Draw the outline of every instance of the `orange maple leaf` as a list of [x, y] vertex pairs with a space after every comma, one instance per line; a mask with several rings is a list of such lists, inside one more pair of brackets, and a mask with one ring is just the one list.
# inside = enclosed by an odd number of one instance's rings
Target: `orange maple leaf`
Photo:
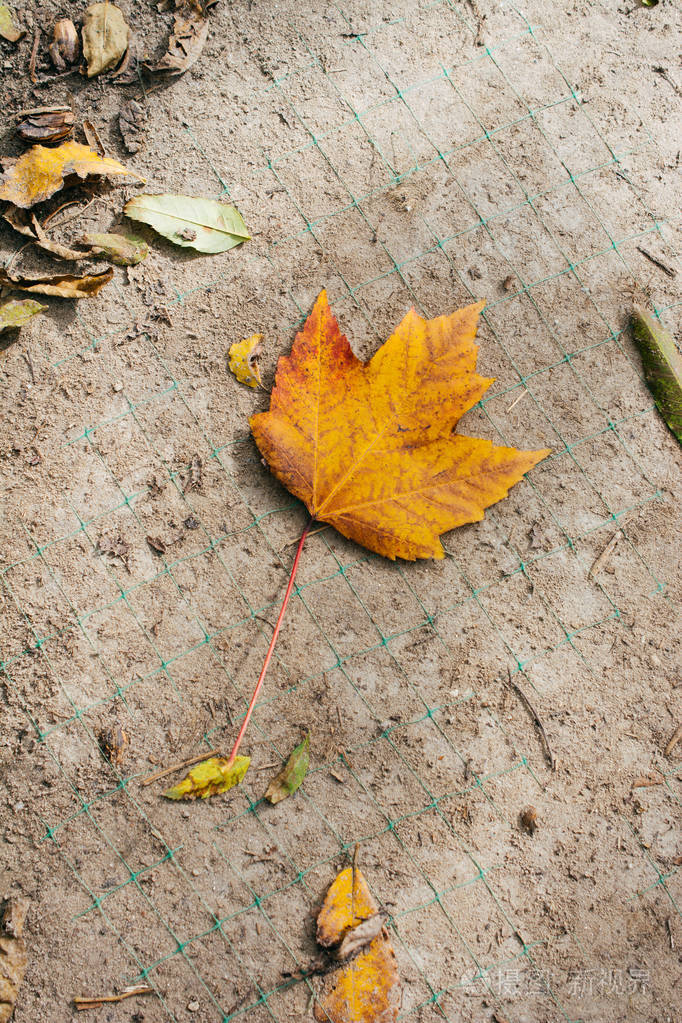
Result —
[[254, 439], [276, 477], [307, 506], [313, 518], [332, 524], [341, 534], [390, 559], [443, 558], [440, 535], [454, 527], [483, 519], [484, 509], [508, 495], [509, 488], [549, 453], [549, 449], [527, 452], [458, 434], [455, 429], [462, 415], [478, 402], [493, 381], [476, 373], [477, 346], [474, 342], [482, 302], [428, 321], [411, 309], [388, 340], [366, 364], [355, 356], [330, 309], [323, 290], [302, 330], [296, 337], [290, 355], [280, 358], [269, 411], [251, 417]]

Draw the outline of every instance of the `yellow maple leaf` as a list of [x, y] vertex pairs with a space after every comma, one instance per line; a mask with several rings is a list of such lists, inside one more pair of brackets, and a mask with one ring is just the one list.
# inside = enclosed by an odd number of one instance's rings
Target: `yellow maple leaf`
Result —
[[203, 761], [191, 770], [181, 782], [164, 793], [165, 797], [174, 800], [205, 798], [227, 791], [242, 781], [250, 764], [250, 758], [246, 756], [237, 756], [230, 767], [227, 757], [213, 757]]
[[[327, 981], [325, 991], [314, 1007], [314, 1015], [318, 1023], [394, 1023], [400, 1006], [400, 983], [394, 951], [384, 928], [366, 948], [344, 965]], [[317, 926], [317, 941], [325, 947], [338, 945], [349, 930], [378, 912], [378, 907], [360, 870], [355, 866], [342, 870], [330, 887], [318, 917]]]
[[4, 161], [7, 168], [0, 179], [0, 198], [22, 208], [28, 208], [47, 199], [61, 189], [69, 176], [75, 175], [83, 179], [89, 176], [108, 176], [131, 175], [142, 181], [141, 177], [114, 159], [100, 156], [87, 146], [73, 141], [68, 141], [51, 149], [38, 145], [32, 147], [14, 162]]
[[253, 334], [253, 335], [233, 344], [229, 350], [229, 368], [239, 382], [243, 383], [252, 388], [262, 386], [262, 382], [258, 360], [262, 350], [263, 334]]
[[358, 360], [340, 331], [323, 290], [289, 354], [279, 360], [269, 411], [251, 417], [254, 439], [276, 477], [307, 506], [313, 518], [329, 523], [345, 536], [386, 557], [409, 559], [445, 556], [438, 536], [455, 527], [482, 519], [485, 508], [505, 497], [510, 487], [549, 453], [549, 449], [525, 452], [454, 432], [462, 415], [476, 404], [493, 381], [476, 373], [477, 347], [474, 342], [482, 302], [432, 320], [424, 320], [413, 308], [367, 364]]

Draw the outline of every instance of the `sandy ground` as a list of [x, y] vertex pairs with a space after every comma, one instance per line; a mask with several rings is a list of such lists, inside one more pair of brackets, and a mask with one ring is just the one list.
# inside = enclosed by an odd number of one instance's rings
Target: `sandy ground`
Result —
[[[355, 844], [370, 887], [386, 911], [403, 983], [401, 1018], [417, 1021], [680, 1021], [682, 905], [679, 816], [682, 743], [666, 757], [665, 746], [680, 721], [679, 448], [653, 408], [626, 325], [632, 295], [646, 298], [679, 335], [680, 7], [670, 0], [648, 10], [636, 5], [545, 0], [516, 9], [500, 2], [221, 2], [214, 11], [204, 57], [184, 78], [140, 88], [71, 75], [32, 87], [26, 72], [34, 32], [16, 47], [1, 43], [4, 105], [9, 110], [66, 100], [97, 125], [107, 150], [147, 178], [147, 190], [221, 196], [238, 204], [254, 237], [247, 247], [218, 257], [196, 257], [146, 232], [152, 254], [89, 302], [48, 301], [50, 311], [0, 350], [2, 389], [0, 894], [29, 896], [28, 965], [15, 1023], [70, 1021], [74, 994], [114, 992], [142, 977], [157, 994], [92, 1011], [90, 1019], [139, 1022], [309, 1019], [318, 983], [285, 978], [314, 955], [314, 908]], [[295, 596], [247, 745], [254, 762], [242, 788], [199, 805], [172, 805], [140, 780], [163, 764], [231, 745], [267, 644], [305, 514], [269, 476], [249, 438], [248, 418], [269, 396], [239, 386], [227, 371], [227, 347], [255, 330], [266, 335], [265, 383], [323, 285], [358, 354], [368, 356], [412, 304], [430, 317], [486, 297], [479, 368], [497, 381], [461, 431], [554, 452], [479, 524], [445, 536], [446, 559], [415, 565], [386, 563], [326, 530], [308, 541]], [[312, 732], [312, 769], [298, 796], [274, 808], [259, 802], [267, 782], [307, 726]], [[62, 230], [65, 239], [120, 223], [127, 186], [87, 189], [98, 200]], [[145, 55], [159, 57], [173, 16], [152, 3], [120, 1]], [[122, 98], [139, 98], [148, 114], [143, 148], [127, 157], [116, 121]], [[116, 725], [130, 736], [118, 768], [102, 756], [97, 736]], [[27, 3], [26, 22], [47, 32], [64, 5]], [[517, 692], [506, 683], [509, 671], [543, 721], [557, 770]], [[4, 225], [0, 237], [5, 261], [21, 243]], [[531, 804], [538, 830], [525, 832], [518, 817]], [[8, 125], [2, 153], [20, 152]], [[165, 541], [164, 555], [149, 547], [148, 535]], [[606, 559], [589, 570], [618, 530]]]

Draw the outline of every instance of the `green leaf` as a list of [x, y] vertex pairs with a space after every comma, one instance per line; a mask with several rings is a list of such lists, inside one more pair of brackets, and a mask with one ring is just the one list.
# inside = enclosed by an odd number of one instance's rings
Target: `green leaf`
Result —
[[111, 233], [95, 233], [84, 235], [81, 243], [89, 246], [91, 250], [88, 254], [109, 260], [117, 265], [124, 266], [136, 265], [147, 257], [149, 250], [147, 243], [138, 237]]
[[631, 322], [634, 337], [641, 354], [645, 377], [659, 411], [680, 444], [682, 444], [682, 357], [672, 337], [648, 311], [636, 305], [633, 311]]
[[641, 4], [646, 7], [654, 7], [658, 5], [659, 1], [660, 0], [640, 0]]
[[25, 35], [25, 30], [19, 29], [16, 25], [12, 9], [7, 4], [0, 4], [0, 37], [10, 42], [16, 42]]
[[94, 3], [87, 8], [83, 17], [82, 37], [83, 41], [83, 54], [87, 64], [87, 77], [90, 78], [118, 65], [128, 48], [129, 29], [119, 8], [108, 2]]
[[215, 253], [226, 251], [251, 238], [238, 210], [212, 199], [171, 194], [151, 195], [142, 194], [125, 203], [124, 212], [128, 217], [148, 224], [173, 243], [185, 247], [191, 247], [200, 252]]
[[28, 300], [10, 300], [0, 306], [0, 333], [13, 328], [19, 328], [35, 315], [47, 309], [47, 307], [34, 300], [26, 299]]
[[309, 765], [309, 751], [310, 737], [309, 732], [300, 744], [293, 750], [284, 767], [272, 780], [269, 785], [264, 797], [272, 804], [276, 804], [285, 798], [295, 793], [302, 783], [308, 771]]
[[165, 797], [172, 800], [192, 800], [198, 798], [205, 799], [213, 795], [225, 792], [242, 781], [250, 764], [250, 758], [245, 756], [237, 756], [232, 766], [228, 768], [229, 759], [221, 757], [213, 757], [202, 762], [192, 769], [182, 781], [164, 793]]

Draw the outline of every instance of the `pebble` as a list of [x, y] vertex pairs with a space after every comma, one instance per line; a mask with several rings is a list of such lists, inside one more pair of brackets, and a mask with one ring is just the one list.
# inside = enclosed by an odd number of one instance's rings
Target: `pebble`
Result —
[[198, 1000], [192, 999], [187, 1005], [187, 1010], [193, 1013], [198, 1011], [200, 1007]]
[[112, 385], [112, 390], [116, 393], [120, 392], [123, 388], [123, 385], [119, 380]]

